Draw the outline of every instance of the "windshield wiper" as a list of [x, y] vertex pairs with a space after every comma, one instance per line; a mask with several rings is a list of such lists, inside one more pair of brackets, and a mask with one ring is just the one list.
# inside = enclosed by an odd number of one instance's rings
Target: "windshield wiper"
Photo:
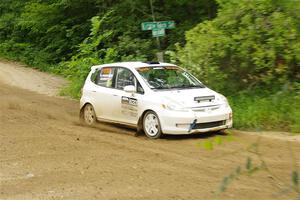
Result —
[[200, 85], [181, 85], [177, 86], [170, 87], [172, 88], [179, 88], [177, 89], [184, 88], [182, 89], [187, 88], [202, 88], [202, 86]]
[[192, 85], [188, 86], [188, 88], [203, 88], [203, 86], [199, 85]]
[[159, 86], [160, 87], [155, 87], [152, 89], [159, 89], [157, 90], [162, 89], [171, 89], [171, 87], [167, 87]]
[[179, 86], [175, 86], [169, 87], [171, 86], [165, 87], [162, 86], [156, 87], [151, 88], [157, 90], [161, 90], [176, 89], [180, 89], [195, 88], [204, 88], [203, 86], [199, 85], [177, 85]]

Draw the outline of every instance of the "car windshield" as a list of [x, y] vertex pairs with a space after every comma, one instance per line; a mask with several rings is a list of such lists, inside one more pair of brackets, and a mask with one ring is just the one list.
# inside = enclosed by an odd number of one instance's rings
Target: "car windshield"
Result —
[[145, 80], [147, 82], [151, 89], [175, 89], [196, 88], [204, 88], [205, 86], [199, 81], [187, 72], [178, 67], [174, 66], [160, 66], [158, 67], [143, 67], [136, 69], [139, 73]]

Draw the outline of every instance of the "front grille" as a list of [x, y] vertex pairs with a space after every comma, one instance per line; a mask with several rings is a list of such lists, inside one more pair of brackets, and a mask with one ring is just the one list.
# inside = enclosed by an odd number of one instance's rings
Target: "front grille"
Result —
[[216, 127], [220, 126], [225, 125], [226, 121], [224, 120], [222, 121], [209, 122], [205, 123], [198, 123], [192, 128], [195, 129], [203, 129]]
[[192, 107], [192, 110], [195, 112], [204, 112], [208, 111], [206, 112], [218, 110], [220, 107], [220, 105], [209, 105], [207, 106], [202, 106], [196, 107]]

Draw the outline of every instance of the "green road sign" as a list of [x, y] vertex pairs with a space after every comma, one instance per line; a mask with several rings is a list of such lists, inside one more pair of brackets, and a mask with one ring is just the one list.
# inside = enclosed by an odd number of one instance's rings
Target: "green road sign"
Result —
[[161, 29], [171, 29], [175, 28], [175, 22], [173, 21], [160, 21], [158, 22], [143, 22], [142, 25], [142, 30], [147, 31], [145, 30]]
[[161, 22], [157, 22], [157, 28], [162, 29], [162, 28], [165, 29], [171, 29], [175, 28], [175, 22], [173, 21], [159, 21]]
[[160, 37], [165, 36], [165, 29], [161, 28], [163, 29], [153, 29], [152, 32], [153, 37]]
[[142, 25], [142, 30], [146, 31], [147, 30], [152, 30], [156, 28], [156, 22], [143, 22]]

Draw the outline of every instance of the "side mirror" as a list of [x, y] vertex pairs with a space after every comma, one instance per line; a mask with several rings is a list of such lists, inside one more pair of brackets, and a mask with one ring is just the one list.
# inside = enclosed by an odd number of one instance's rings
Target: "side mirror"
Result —
[[129, 86], [125, 86], [123, 90], [126, 92], [131, 93], [135, 93], [136, 91], [136, 90], [135, 86], [131, 85], [127, 85]]

